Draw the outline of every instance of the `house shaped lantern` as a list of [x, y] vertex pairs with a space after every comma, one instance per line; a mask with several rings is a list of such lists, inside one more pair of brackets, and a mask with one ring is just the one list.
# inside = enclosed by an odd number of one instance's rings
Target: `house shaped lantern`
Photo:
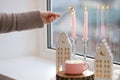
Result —
[[59, 40], [56, 47], [56, 72], [58, 73], [60, 71], [64, 71], [65, 62], [66, 60], [70, 60], [71, 59], [72, 47], [71, 43], [67, 35], [65, 34], [67, 33], [62, 32], [64, 33], [61, 33]]
[[106, 40], [103, 40], [101, 44], [100, 45], [100, 46], [97, 51], [97, 53], [95, 57], [94, 67], [95, 71], [95, 74], [94, 79], [97, 80], [112, 80], [112, 72], [113, 60], [113, 56], [111, 52], [111, 51], [108, 46]]

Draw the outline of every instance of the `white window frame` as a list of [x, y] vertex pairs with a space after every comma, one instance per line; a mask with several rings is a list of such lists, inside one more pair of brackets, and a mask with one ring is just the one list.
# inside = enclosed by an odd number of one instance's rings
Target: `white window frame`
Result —
[[56, 59], [56, 54], [55, 56], [56, 50], [50, 49], [48, 48], [47, 43], [47, 25], [45, 25], [43, 29], [42, 28], [40, 32], [40, 36], [39, 39], [40, 37], [40, 42], [39, 46], [41, 47], [39, 47], [40, 51], [39, 49], [40, 55], [42, 57], [43, 57], [54, 60]]
[[[38, 33], [38, 40], [39, 38], [38, 46], [39, 50], [38, 48], [39, 52], [39, 56], [41, 57], [43, 57], [53, 60], [55, 60], [56, 56], [55, 55], [56, 51], [48, 48], [47, 45], [47, 25], [43, 25], [45, 26], [39, 30]], [[47, 11], [47, 0], [43, 0], [42, 3], [43, 3], [42, 8], [43, 9], [39, 11]]]

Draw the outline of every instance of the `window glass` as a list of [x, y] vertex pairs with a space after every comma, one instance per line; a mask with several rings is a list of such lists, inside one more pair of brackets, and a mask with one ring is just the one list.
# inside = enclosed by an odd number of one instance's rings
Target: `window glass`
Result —
[[[75, 8], [76, 12], [76, 32], [77, 36], [76, 47], [76, 54], [83, 55], [83, 44], [82, 37], [83, 39], [84, 17], [84, 6], [87, 6], [88, 10], [88, 38], [89, 36], [88, 45], [88, 56], [90, 57], [94, 57], [96, 53], [96, 48], [100, 42], [103, 38], [107, 38], [106, 39], [114, 56], [114, 61], [118, 63], [120, 63], [120, 4], [119, 6], [120, 2], [119, 0], [52, 0], [48, 0], [50, 5], [49, 4], [50, 8], [51, 11], [59, 13], [61, 15], [60, 18], [51, 24], [51, 28], [48, 30], [51, 32], [50, 39], [48, 42], [52, 45], [48, 46], [55, 49], [57, 43], [60, 35], [62, 32], [66, 32], [70, 39], [71, 35], [72, 29], [72, 20], [71, 13], [69, 12], [67, 12], [69, 6], [71, 6]], [[105, 26], [102, 28], [100, 27]]]

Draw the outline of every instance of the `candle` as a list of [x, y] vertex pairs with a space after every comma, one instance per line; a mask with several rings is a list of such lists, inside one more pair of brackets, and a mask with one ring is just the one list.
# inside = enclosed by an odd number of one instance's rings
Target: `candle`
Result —
[[75, 11], [73, 7], [71, 7], [71, 11], [72, 19], [72, 36], [71, 34], [72, 38], [74, 38], [76, 37], [76, 16]]
[[105, 10], [104, 12], [105, 8], [104, 6], [101, 6], [101, 39], [102, 39], [106, 38], [106, 34], [105, 29], [106, 29], [105, 26], [106, 28], [105, 21], [105, 15], [104, 17], [105, 13]]
[[75, 12], [70, 13], [72, 14], [72, 37], [75, 38], [76, 36], [76, 21]]
[[96, 33], [96, 37], [99, 41], [99, 36], [101, 32], [99, 31], [101, 30], [100, 27], [100, 6], [97, 6], [96, 14], [97, 16], [96, 18], [97, 22]]
[[110, 27], [108, 27], [109, 23], [108, 25], [109, 21], [108, 23], [109, 11], [109, 5], [107, 5], [106, 8], [106, 16], [105, 14], [106, 22], [106, 38], [108, 38]]
[[87, 40], [88, 38], [88, 14], [87, 7], [85, 7], [84, 14], [84, 31], [83, 36], [84, 40]]

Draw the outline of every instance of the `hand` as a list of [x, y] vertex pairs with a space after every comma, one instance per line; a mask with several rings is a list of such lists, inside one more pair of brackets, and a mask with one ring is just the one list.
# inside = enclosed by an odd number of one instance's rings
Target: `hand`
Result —
[[57, 19], [57, 18], [61, 16], [59, 14], [48, 11], [46, 12], [41, 12], [41, 16], [43, 23], [49, 24], [50, 23]]

